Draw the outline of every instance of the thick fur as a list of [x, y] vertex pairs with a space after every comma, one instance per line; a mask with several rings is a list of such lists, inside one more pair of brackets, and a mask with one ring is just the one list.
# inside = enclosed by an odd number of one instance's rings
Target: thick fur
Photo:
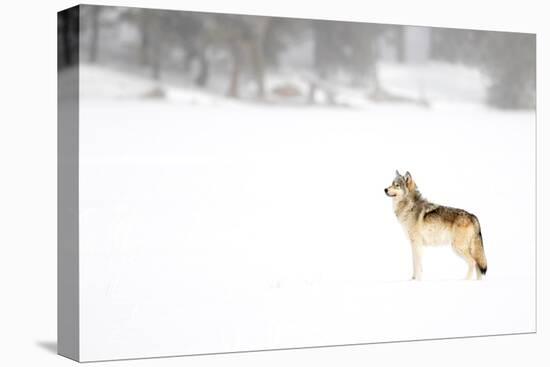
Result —
[[476, 216], [464, 210], [434, 204], [423, 198], [409, 172], [402, 176], [396, 170], [396, 176], [391, 186], [385, 189], [385, 194], [393, 198], [393, 205], [395, 214], [408, 236], [412, 247], [413, 257], [413, 279], [419, 280], [422, 276], [422, 268], [421, 257], [423, 248], [428, 245], [436, 245], [451, 244], [453, 248], [468, 264], [466, 279], [471, 279], [474, 271], [478, 280], [487, 272], [487, 265], [479, 221]]

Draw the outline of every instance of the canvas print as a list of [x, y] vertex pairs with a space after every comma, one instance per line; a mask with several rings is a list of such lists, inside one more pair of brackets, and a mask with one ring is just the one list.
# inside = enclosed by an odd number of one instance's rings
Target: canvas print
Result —
[[536, 332], [536, 187], [535, 34], [248, 15], [83, 5], [58, 13], [59, 144], [59, 353], [79, 361], [91, 361], [341, 345]]

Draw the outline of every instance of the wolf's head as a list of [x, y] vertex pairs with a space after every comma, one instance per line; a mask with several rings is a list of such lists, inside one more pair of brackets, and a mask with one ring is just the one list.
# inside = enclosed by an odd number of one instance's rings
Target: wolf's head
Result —
[[384, 190], [387, 196], [392, 197], [396, 199], [400, 199], [408, 195], [408, 194], [416, 191], [416, 185], [411, 175], [408, 171], [402, 176], [396, 169], [396, 175], [392, 183], [389, 187], [385, 188]]

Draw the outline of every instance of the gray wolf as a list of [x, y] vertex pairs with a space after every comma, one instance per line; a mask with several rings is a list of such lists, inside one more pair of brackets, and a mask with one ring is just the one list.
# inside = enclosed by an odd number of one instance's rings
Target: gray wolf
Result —
[[424, 246], [432, 245], [451, 244], [452, 248], [468, 263], [468, 270], [465, 279], [471, 279], [474, 271], [478, 280], [487, 272], [487, 264], [479, 222], [476, 216], [464, 210], [434, 204], [423, 198], [409, 172], [402, 176], [397, 170], [396, 175], [391, 185], [384, 190], [387, 196], [392, 197], [395, 215], [408, 236], [412, 247], [413, 261], [413, 280], [420, 280], [422, 276], [422, 265], [421, 258]]

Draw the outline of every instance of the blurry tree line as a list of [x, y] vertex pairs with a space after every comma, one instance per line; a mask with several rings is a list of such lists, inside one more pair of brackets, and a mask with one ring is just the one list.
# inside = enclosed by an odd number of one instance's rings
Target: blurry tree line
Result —
[[73, 7], [58, 13], [58, 70], [77, 64], [79, 60], [79, 7]]
[[[384, 42], [395, 50], [395, 62], [406, 62], [406, 27], [365, 23], [209, 13], [114, 7], [80, 6], [80, 35], [85, 57], [82, 61], [107, 63], [118, 62], [148, 70], [151, 78], [160, 79], [165, 71], [180, 71], [198, 87], [205, 88], [212, 84], [218, 84], [222, 74], [227, 95], [236, 98], [242, 96], [243, 85], [253, 84], [257, 99], [266, 99], [266, 74], [288, 65], [281, 64], [284, 54], [299, 43], [304, 44], [303, 56], [312, 61], [306, 65], [294, 65], [295, 71], [309, 83], [309, 102], [315, 102], [315, 95], [322, 94], [326, 103], [334, 103], [334, 87], [336, 80], [364, 90], [373, 98], [400, 101], [400, 96], [393, 96], [385, 91], [379, 80], [377, 66], [382, 57], [380, 43]], [[514, 33], [435, 28], [430, 28], [429, 58], [472, 65], [482, 70], [490, 79], [487, 95], [487, 103], [500, 108], [533, 108], [535, 103], [535, 35]], [[74, 14], [67, 12], [59, 20], [59, 64], [70, 64], [70, 50], [75, 40], [65, 34], [74, 22]], [[277, 92], [290, 96], [299, 92], [289, 86]]]
[[433, 58], [454, 62], [460, 62], [481, 68], [490, 80], [487, 102], [491, 105], [502, 108], [534, 108], [536, 101], [535, 91], [536, 77], [536, 43], [534, 34], [437, 28], [433, 40]]

